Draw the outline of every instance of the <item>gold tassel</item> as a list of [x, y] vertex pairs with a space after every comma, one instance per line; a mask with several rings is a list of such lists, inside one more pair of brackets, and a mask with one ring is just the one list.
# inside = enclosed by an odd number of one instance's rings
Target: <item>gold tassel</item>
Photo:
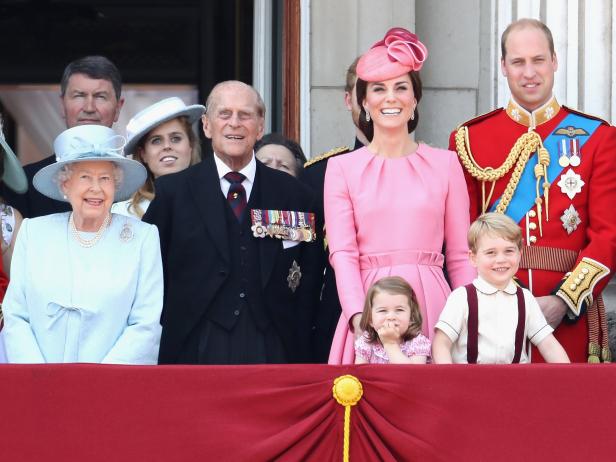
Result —
[[341, 405], [345, 407], [343, 446], [343, 462], [349, 462], [350, 444], [350, 419], [351, 407], [357, 404], [360, 400], [363, 394], [363, 388], [361, 382], [355, 377], [351, 375], [344, 375], [335, 379], [332, 391], [334, 399]]

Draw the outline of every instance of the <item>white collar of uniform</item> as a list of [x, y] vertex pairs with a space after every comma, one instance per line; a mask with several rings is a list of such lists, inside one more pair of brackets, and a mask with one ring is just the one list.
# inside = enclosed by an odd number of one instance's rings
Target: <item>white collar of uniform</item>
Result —
[[[490, 295], [497, 293], [500, 289], [496, 288], [480, 276], [479, 276], [472, 282], [476, 289], [485, 294]], [[511, 279], [508, 284], [502, 291], [508, 294], [513, 295], [517, 293], [517, 286]]]
[[[238, 172], [243, 174], [246, 178], [251, 184], [255, 184], [254, 183], [256, 172], [256, 162], [254, 154], [254, 150], [251, 159], [247, 165]], [[233, 170], [227, 165], [214, 153], [214, 158], [218, 174], [220, 180], [228, 181], [223, 177], [227, 174]]]

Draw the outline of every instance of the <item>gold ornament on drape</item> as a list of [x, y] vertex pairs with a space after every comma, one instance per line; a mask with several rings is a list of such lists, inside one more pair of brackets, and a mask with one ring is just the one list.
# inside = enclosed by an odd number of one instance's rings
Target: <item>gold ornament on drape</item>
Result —
[[351, 375], [344, 375], [335, 379], [332, 391], [334, 399], [341, 405], [345, 407], [344, 425], [343, 456], [343, 462], [349, 462], [350, 433], [350, 419], [351, 407], [357, 404], [360, 400], [363, 394], [363, 388], [361, 382], [355, 377]]

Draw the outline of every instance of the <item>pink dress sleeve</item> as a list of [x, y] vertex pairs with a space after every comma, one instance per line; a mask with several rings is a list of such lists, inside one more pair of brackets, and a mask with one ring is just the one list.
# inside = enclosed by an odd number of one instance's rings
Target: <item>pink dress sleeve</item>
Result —
[[418, 334], [416, 337], [411, 340], [406, 342], [405, 345], [408, 345], [408, 350], [403, 352], [408, 356], [424, 356], [431, 357], [431, 343], [429, 339], [422, 334]]
[[371, 362], [373, 348], [367, 341], [364, 335], [361, 335], [355, 342], [355, 354], [365, 360], [369, 363]]
[[446, 267], [453, 289], [471, 283], [476, 276], [476, 270], [470, 265], [468, 253], [467, 233], [470, 226], [468, 193], [462, 169], [456, 155], [452, 153], [449, 169], [449, 184], [445, 207], [445, 227], [444, 231]]
[[343, 313], [348, 322], [354, 314], [362, 313], [365, 295], [360, 273], [359, 262], [359, 254], [354, 216], [353, 205], [344, 171], [336, 158], [331, 158], [328, 163], [325, 177], [324, 192], [324, 205], [326, 232], [330, 255], [330, 262], [335, 271], [337, 287]]

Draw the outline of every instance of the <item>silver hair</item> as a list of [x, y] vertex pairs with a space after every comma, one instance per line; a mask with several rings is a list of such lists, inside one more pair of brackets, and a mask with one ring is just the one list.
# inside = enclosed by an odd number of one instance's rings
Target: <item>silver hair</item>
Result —
[[218, 103], [218, 93], [225, 88], [234, 86], [251, 90], [255, 98], [255, 107], [257, 114], [260, 118], [264, 118], [266, 110], [264, 101], [258, 91], [252, 86], [237, 80], [228, 80], [216, 84], [208, 96], [206, 102], [206, 109], [205, 114], [207, 117], [211, 117], [212, 111]]
[[[62, 185], [71, 178], [73, 172], [72, 167], [75, 162], [71, 162], [64, 165], [57, 171], [53, 178], [54, 184], [55, 182], [62, 196], [63, 194]], [[114, 183], [116, 192], [120, 187], [124, 179], [124, 170], [120, 167], [114, 162], [110, 161], [113, 165]]]

